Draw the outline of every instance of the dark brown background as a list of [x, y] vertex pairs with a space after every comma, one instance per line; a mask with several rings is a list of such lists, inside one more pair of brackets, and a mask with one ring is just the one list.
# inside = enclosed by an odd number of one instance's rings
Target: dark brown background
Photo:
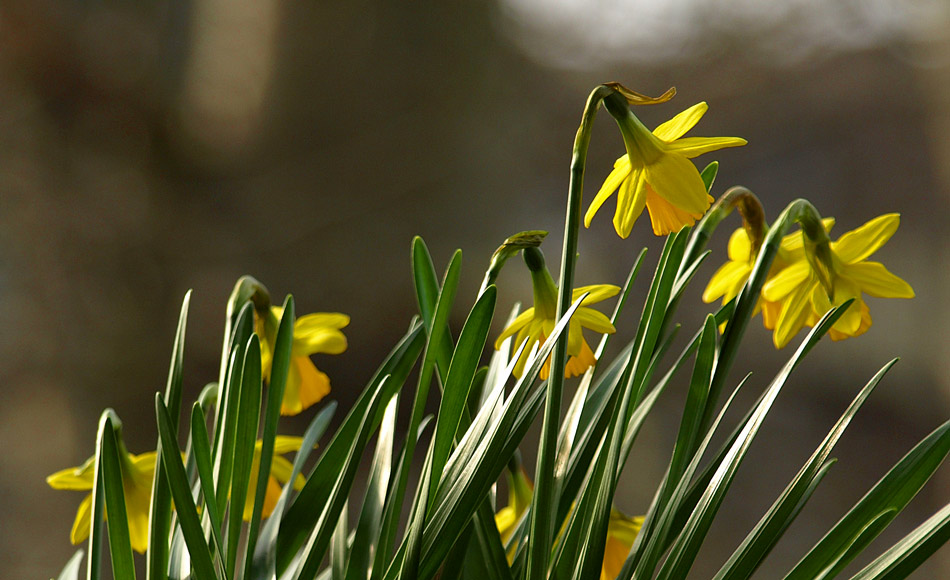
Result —
[[[902, 211], [902, 227], [877, 257], [915, 287], [915, 301], [869, 300], [875, 326], [858, 340], [821, 344], [792, 379], [746, 463], [693, 572], [696, 578], [711, 576], [792, 476], [860, 386], [893, 355], [903, 356], [836, 450], [840, 461], [762, 572], [765, 579], [785, 570], [906, 450], [950, 415], [946, 325], [950, 322], [947, 219], [950, 165], [950, 13], [942, 1], [733, 3], [729, 9], [707, 0], [584, 6], [550, 0], [300, 3], [277, 0], [110, 3], [6, 0], [0, 9], [0, 380], [0, 565], [6, 578], [55, 576], [73, 551], [67, 536], [81, 495], [48, 490], [43, 477], [91, 455], [97, 415], [109, 405], [125, 420], [129, 448], [141, 453], [155, 446], [151, 394], [163, 387], [177, 312], [185, 290], [194, 288], [186, 351], [186, 390], [191, 396], [216, 375], [224, 302], [237, 276], [251, 272], [279, 298], [293, 291], [300, 312], [341, 311], [353, 315], [346, 354], [316, 357], [345, 409], [414, 313], [408, 258], [411, 235], [424, 236], [441, 270], [456, 247], [466, 252], [459, 303], [470, 303], [492, 249], [509, 234], [526, 229], [551, 229], [546, 254], [556, 268], [572, 138], [588, 91], [599, 82], [615, 80], [654, 95], [675, 84], [680, 92], [672, 104], [637, 111], [651, 127], [701, 99], [711, 107], [694, 134], [745, 136], [750, 146], [709, 155], [722, 163], [715, 193], [740, 183], [758, 192], [771, 219], [794, 197], [809, 197], [825, 215], [836, 215], [840, 234], [883, 212]], [[642, 434], [618, 492], [620, 506], [631, 514], [645, 509], [676, 430], [682, 388], [673, 388]], [[621, 282], [638, 249], [649, 244], [648, 271], [661, 248], [644, 221], [625, 242], [611, 231], [611, 201], [581, 237], [579, 283]], [[737, 365], [737, 377], [751, 369], [756, 393], [792, 352], [774, 352], [768, 333], [755, 325]], [[949, 500], [945, 468], [872, 550], [879, 552]], [[597, 123], [587, 171], [590, 197], [623, 147], [606, 115]], [[702, 321], [701, 287], [723, 259], [730, 220], [680, 310], [689, 334]], [[526, 275], [516, 264], [500, 278], [500, 308], [531, 297]], [[945, 549], [918, 578], [950, 576], [950, 554]], [[621, 333], [628, 340], [646, 281], [641, 282]], [[299, 432], [312, 413], [281, 428]]]

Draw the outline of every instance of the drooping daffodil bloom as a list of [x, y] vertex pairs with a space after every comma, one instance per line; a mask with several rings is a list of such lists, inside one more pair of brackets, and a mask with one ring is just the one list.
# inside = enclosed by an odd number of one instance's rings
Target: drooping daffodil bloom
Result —
[[[611, 508], [608, 525], [606, 544], [600, 577], [601, 580], [614, 580], [620, 572], [643, 522], [643, 517], [631, 518], [615, 508]], [[533, 485], [524, 470], [519, 470], [513, 478], [509, 472], [509, 504], [498, 512], [495, 517], [496, 524], [503, 542], [507, 543], [530, 504], [533, 491]], [[513, 560], [517, 546], [513, 545], [507, 555], [510, 563]], [[565, 530], [563, 525], [559, 536]]]
[[[132, 548], [139, 553], [145, 553], [148, 542], [148, 523], [156, 456], [154, 451], [136, 455], [130, 454], [120, 441], [120, 463], [131, 544]], [[90, 531], [95, 464], [95, 455], [79, 466], [65, 469], [48, 476], [46, 480], [50, 487], [60, 490], [91, 491], [80, 503], [69, 538], [73, 544], [79, 544], [89, 537]]]
[[[515, 376], [520, 378], [523, 372], [533, 345], [537, 343], [539, 348], [553, 331], [556, 321], [557, 289], [541, 258], [540, 264], [530, 265], [534, 298], [534, 306], [521, 313], [501, 334], [496, 341], [495, 348], [499, 350], [506, 339], [515, 335], [515, 348], [526, 342], [513, 370]], [[602, 284], [581, 287], [573, 290], [572, 301], [576, 300], [585, 293], [589, 293], [575, 312], [569, 323], [567, 351], [569, 358], [565, 367], [565, 376], [569, 378], [582, 374], [596, 362], [595, 355], [583, 335], [583, 327], [599, 333], [615, 333], [615, 327], [604, 314], [587, 306], [605, 300], [619, 293], [620, 288], [614, 285]], [[550, 371], [550, 355], [540, 372], [540, 379], [547, 379]], [[540, 252], [532, 248], [525, 251], [526, 258], [532, 254], [540, 256]]]
[[[157, 452], [148, 452], [138, 455], [129, 454], [120, 442], [121, 468], [131, 543], [133, 550], [144, 554], [148, 544], [149, 514]], [[81, 465], [59, 471], [47, 477], [47, 482], [52, 488], [62, 490], [90, 491], [79, 506], [70, 535], [72, 544], [78, 544], [89, 538], [90, 530], [95, 457], [93, 456]], [[265, 518], [271, 515], [281, 492], [281, 485], [288, 482], [292, 473], [292, 464], [280, 455], [299, 450], [302, 444], [302, 437], [276, 436], [274, 452], [262, 513]], [[257, 440], [255, 447], [249, 482], [256, 482], [260, 467], [262, 440]], [[243, 510], [244, 520], [250, 520], [253, 511], [254, 494], [249, 492]], [[305, 483], [305, 478], [299, 473], [292, 487], [299, 491]]]
[[589, 206], [584, 219], [585, 227], [589, 227], [593, 217], [606, 200], [619, 189], [613, 223], [616, 231], [621, 238], [628, 237], [635, 222], [645, 207], [649, 213], [653, 230], [656, 235], [665, 235], [692, 224], [704, 214], [713, 200], [708, 193], [697, 168], [689, 159], [724, 148], [745, 145], [747, 140], [734, 137], [683, 137], [702, 117], [709, 107], [704, 101], [680, 113], [651, 132], [630, 112], [624, 122], [619, 122], [627, 153], [616, 161], [613, 169]]
[[[703, 302], [710, 303], [721, 297], [723, 305], [736, 297], [750, 277], [757, 257], [757, 252], [753, 251], [753, 244], [747, 229], [743, 227], [734, 231], [730, 237], [727, 248], [728, 260], [713, 274], [702, 296]], [[787, 266], [804, 258], [804, 244], [802, 231], [798, 231], [783, 237], [766, 279], [770, 279]], [[766, 300], [760, 295], [755, 312], [762, 311], [764, 327], [773, 330], [781, 308], [781, 303]], [[824, 218], [822, 223], [826, 231], [830, 231], [835, 222], [834, 218]]]
[[[330, 392], [330, 382], [328, 376], [316, 368], [309, 356], [317, 353], [330, 354], [340, 354], [347, 349], [347, 340], [341, 329], [347, 326], [350, 320], [349, 316], [339, 313], [314, 313], [297, 318], [294, 324], [294, 334], [290, 367], [281, 406], [281, 415], [296, 415], [318, 402]], [[281, 307], [272, 306], [270, 323], [264, 316], [256, 316], [256, 331], [261, 339], [262, 369], [265, 380], [269, 381], [276, 338], [277, 324], [283, 312]]]
[[[293, 464], [281, 455], [300, 450], [303, 440], [299, 437], [278, 435], [275, 439], [274, 450], [266, 492], [262, 509], [262, 515], [265, 519], [271, 515], [281, 494], [281, 486], [289, 481], [292, 474]], [[257, 480], [259, 474], [262, 449], [262, 441], [258, 440], [255, 445], [254, 454], [249, 481], [253, 485]], [[253, 493], [248, 493], [244, 506], [243, 517], [244, 521], [250, 521], [253, 511], [254, 498]], [[307, 481], [302, 475], [298, 474], [293, 483], [293, 489], [299, 491]]]
[[863, 294], [875, 297], [892, 298], [913, 298], [915, 293], [908, 283], [885, 268], [883, 264], [866, 260], [869, 256], [885, 244], [896, 231], [900, 220], [899, 214], [893, 213], [880, 216], [843, 235], [836, 241], [830, 242], [830, 262], [827, 266], [831, 287], [825, 286], [810, 259], [805, 256], [786, 267], [763, 286], [762, 295], [765, 300], [782, 303], [773, 334], [773, 342], [777, 348], [783, 348], [804, 325], [814, 326], [823, 315], [834, 306], [840, 305], [850, 299], [855, 300], [830, 329], [829, 334], [834, 341], [863, 334], [871, 325], [872, 321]]

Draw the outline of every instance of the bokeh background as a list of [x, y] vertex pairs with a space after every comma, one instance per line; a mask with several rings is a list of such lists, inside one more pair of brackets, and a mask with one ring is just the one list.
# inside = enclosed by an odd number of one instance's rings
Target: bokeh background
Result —
[[[603, 1], [562, 0], [289, 2], [284, 0], [205, 0], [90, 3], [76, 0], [4, 0], [0, 6], [0, 525], [0, 569], [4, 578], [54, 577], [74, 550], [67, 537], [81, 495], [47, 489], [44, 477], [92, 454], [97, 416], [106, 405], [118, 410], [132, 452], [149, 451], [156, 441], [151, 394], [164, 386], [177, 312], [185, 290], [194, 289], [186, 346], [186, 390], [192, 396], [216, 376], [226, 297], [238, 275], [253, 273], [279, 298], [292, 291], [300, 312], [341, 311], [352, 315], [345, 355], [316, 357], [344, 410], [403, 331], [415, 308], [409, 272], [410, 236], [423, 235], [440, 270], [456, 247], [465, 253], [459, 304], [471, 303], [491, 252], [508, 234], [527, 229], [548, 229], [548, 261], [557, 269], [571, 143], [587, 93], [598, 83], [615, 80], [652, 95], [676, 85], [674, 103], [637, 111], [650, 127], [703, 99], [711, 109], [694, 134], [743, 136], [750, 146], [705, 156], [722, 162], [715, 195], [738, 183], [760, 195], [770, 219], [799, 195], [811, 199], [823, 214], [837, 216], [839, 235], [884, 212], [901, 211], [903, 227], [877, 257], [916, 288], [915, 301], [869, 300], [875, 324], [866, 336], [840, 343], [823, 342], [790, 381], [727, 499], [729, 518], [716, 525], [693, 571], [696, 578], [710, 577], [757, 520], [865, 381], [894, 355], [902, 356], [835, 451], [839, 461], [759, 576], [769, 578], [786, 569], [911, 446], [950, 416], [948, 209], [950, 198], [950, 5], [943, 0]], [[641, 246], [649, 245], [648, 272], [661, 248], [644, 221], [623, 241], [610, 228], [611, 201], [581, 237], [578, 283], [621, 283]], [[683, 387], [673, 388], [647, 425], [622, 480], [618, 502], [629, 514], [645, 510], [673, 439]], [[949, 500], [950, 474], [945, 468], [871, 549], [880, 552]], [[754, 396], [792, 352], [774, 352], [769, 335], [755, 322], [736, 368], [753, 371]], [[623, 151], [619, 135], [606, 114], [597, 121], [588, 167], [589, 197]], [[734, 220], [726, 222], [679, 313], [688, 335], [702, 321], [701, 287], [722, 260]], [[500, 311], [531, 296], [526, 271], [514, 262], [500, 278]], [[946, 548], [915, 577], [950, 578], [950, 552]], [[646, 281], [640, 282], [620, 334], [629, 340]], [[312, 412], [282, 425], [286, 433], [301, 431]]]

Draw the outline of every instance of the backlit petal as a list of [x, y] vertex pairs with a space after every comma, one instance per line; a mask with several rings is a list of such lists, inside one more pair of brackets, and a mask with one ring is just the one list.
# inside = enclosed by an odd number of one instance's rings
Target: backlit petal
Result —
[[743, 228], [738, 228], [731, 234], [727, 248], [727, 253], [730, 260], [742, 262], [747, 262], [751, 261], [751, 242], [747, 231]]
[[613, 220], [615, 230], [622, 239], [628, 237], [635, 222], [645, 208], [646, 194], [645, 174], [643, 170], [633, 171], [621, 185], [617, 201], [617, 206]]
[[83, 491], [92, 489], [94, 475], [92, 464], [88, 462], [82, 466], [64, 469], [57, 472], [51, 475], [46, 478], [48, 485], [54, 489], [65, 490], [74, 490]]
[[797, 287], [791, 295], [783, 302], [782, 309], [778, 317], [773, 334], [773, 344], [779, 349], [784, 348], [805, 324], [812, 311], [810, 298], [811, 286], [806, 284]]
[[317, 353], [332, 354], [339, 354], [345, 351], [347, 347], [347, 340], [344, 334], [340, 331], [336, 329], [328, 327], [320, 327], [312, 329], [305, 334], [301, 335], [295, 334], [293, 342], [293, 356], [304, 356]]
[[841, 275], [851, 280], [859, 286], [861, 290], [871, 296], [886, 298], [912, 298], [916, 295], [910, 285], [905, 281], [887, 270], [882, 263], [864, 261], [843, 266]]
[[696, 125], [709, 108], [706, 102], [700, 102], [674, 116], [673, 118], [659, 125], [653, 132], [654, 135], [664, 141], [670, 142], [680, 138], [694, 126]]
[[587, 328], [599, 333], [606, 334], [611, 334], [616, 330], [606, 315], [594, 309], [581, 307], [577, 310], [573, 316], [573, 320], [577, 320], [582, 327]]
[[610, 173], [591, 203], [585, 215], [584, 221], [585, 227], [589, 227], [593, 217], [606, 200], [617, 190], [630, 173], [630, 165], [626, 154], [615, 162], [615, 169]]
[[608, 284], [598, 284], [596, 285], [591, 285], [575, 288], [572, 294], [572, 301], [576, 301], [579, 297], [585, 293], [589, 293], [582, 303], [584, 305], [594, 304], [612, 297], [618, 294], [620, 290], [619, 286]]
[[645, 167], [646, 181], [655, 193], [681, 210], [691, 215], [697, 219], [702, 216], [711, 204], [707, 191], [698, 171], [693, 163], [684, 157], [676, 154], [666, 154], [659, 157], [657, 161]]
[[[529, 308], [517, 316], [513, 322], [504, 330], [495, 342], [495, 348], [496, 350], [500, 349], [503, 342], [508, 338], [518, 332], [530, 322], [534, 317], [534, 308]], [[520, 343], [520, 339], [515, 345], [516, 346]]]
[[92, 494], [90, 493], [84, 498], [80, 504], [71, 530], [70, 537], [71, 542], [75, 545], [80, 543], [89, 538], [91, 521], [91, 512]]
[[762, 291], [763, 298], [770, 301], [780, 301], [802, 285], [812, 276], [811, 268], [807, 261], [801, 260], [783, 269], [771, 279], [764, 284]]
[[712, 302], [721, 297], [726, 302], [738, 294], [738, 290], [747, 280], [751, 271], [749, 264], [744, 262], [730, 261], [722, 265], [712, 276], [702, 296], [702, 300], [707, 303]]
[[666, 150], [671, 153], [675, 153], [683, 156], [687, 158], [693, 158], [707, 153], [725, 148], [743, 146], [748, 143], [745, 139], [734, 137], [691, 137], [679, 139], [667, 144]]
[[897, 212], [880, 216], [871, 220], [860, 227], [845, 234], [836, 242], [832, 242], [831, 248], [844, 264], [851, 264], [865, 259], [886, 243], [899, 227], [900, 216]]

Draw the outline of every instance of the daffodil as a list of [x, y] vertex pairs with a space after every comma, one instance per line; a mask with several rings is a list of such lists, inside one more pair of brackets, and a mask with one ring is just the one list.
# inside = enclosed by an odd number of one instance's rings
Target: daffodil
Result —
[[[149, 512], [156, 458], [154, 451], [134, 456], [125, 450], [124, 445], [120, 443], [120, 462], [131, 543], [132, 549], [143, 554], [147, 549]], [[84, 491], [91, 491], [94, 483], [95, 457], [91, 457], [81, 465], [59, 471], [47, 477], [46, 481], [53, 489]], [[92, 500], [91, 492], [80, 503], [70, 535], [71, 542], [76, 545], [88, 538], [90, 531]]]
[[[614, 580], [620, 572], [643, 522], [643, 517], [632, 518], [612, 507], [609, 518], [606, 543], [600, 578], [604, 580]], [[495, 517], [496, 524], [503, 542], [507, 543], [524, 513], [530, 505], [534, 486], [522, 468], [514, 477], [509, 476], [509, 505], [499, 511]], [[513, 546], [507, 555], [510, 562], [514, 558], [516, 546]], [[559, 536], [565, 531], [563, 525]]]
[[[265, 519], [271, 515], [281, 494], [281, 486], [289, 481], [292, 474], [293, 464], [281, 455], [300, 450], [303, 440], [299, 437], [278, 435], [275, 440], [274, 449], [268, 482], [262, 510], [262, 515]], [[262, 449], [262, 441], [258, 440], [255, 445], [254, 454], [249, 481], [256, 482], [259, 474]], [[252, 516], [255, 497], [250, 492], [246, 499], [243, 514], [243, 519], [248, 522]], [[300, 491], [306, 482], [304, 477], [298, 474], [293, 483], [293, 489]]]
[[[521, 313], [501, 334], [496, 341], [495, 348], [499, 350], [506, 339], [516, 334], [515, 347], [527, 342], [513, 370], [516, 377], [521, 377], [532, 347], [537, 342], [539, 348], [553, 331], [556, 321], [557, 289], [541, 258], [540, 265], [528, 266], [531, 270], [534, 299], [534, 306]], [[573, 289], [572, 300], [576, 300], [585, 293], [589, 293], [575, 312], [569, 323], [567, 353], [570, 357], [565, 367], [565, 376], [569, 378], [583, 373], [597, 361], [593, 352], [583, 335], [583, 327], [599, 333], [613, 333], [616, 329], [605, 315], [587, 306], [604, 300], [617, 294], [621, 288], [614, 285], [600, 284]], [[550, 356], [540, 371], [540, 379], [547, 379], [550, 369]]]
[[[346, 336], [339, 330], [349, 325], [350, 317], [340, 313], [314, 313], [298, 318], [294, 324], [294, 334], [290, 367], [282, 402], [281, 415], [296, 415], [319, 401], [330, 392], [330, 381], [326, 374], [318, 370], [310, 359], [310, 355], [316, 353], [339, 354], [345, 351], [347, 347]], [[261, 340], [262, 368], [265, 379], [269, 381], [276, 335], [276, 324], [269, 324], [263, 315], [256, 318], [256, 330]], [[272, 320], [279, 321], [283, 311], [281, 307], [271, 306]]]
[[683, 137], [701, 118], [709, 107], [704, 101], [680, 113], [651, 132], [630, 112], [623, 123], [619, 121], [627, 153], [615, 162], [614, 167], [589, 207], [584, 218], [585, 227], [589, 227], [592, 218], [607, 199], [619, 189], [616, 212], [613, 221], [616, 232], [623, 238], [628, 237], [635, 222], [645, 207], [649, 212], [654, 233], [659, 236], [678, 231], [686, 225], [691, 225], [705, 213], [714, 199], [709, 195], [697, 169], [689, 159], [724, 148], [745, 145], [747, 140], [734, 137]]
[[[154, 451], [136, 455], [129, 454], [121, 444], [123, 459], [120, 463], [122, 471], [123, 485], [132, 548], [141, 554], [147, 550], [150, 505], [156, 458]], [[79, 544], [89, 537], [90, 529], [95, 457], [93, 456], [81, 465], [59, 471], [47, 477], [47, 482], [53, 489], [83, 491], [91, 491], [80, 503], [70, 536], [72, 544]], [[299, 450], [302, 444], [302, 437], [276, 436], [274, 452], [262, 513], [265, 518], [271, 515], [281, 492], [281, 485], [289, 481], [292, 471], [292, 463], [280, 455]], [[262, 441], [257, 440], [255, 447], [249, 481], [256, 482], [260, 468]], [[243, 512], [243, 519], [250, 520], [253, 510], [254, 494], [248, 493]], [[293, 485], [294, 490], [301, 490], [306, 479], [298, 473]]]
[[[723, 305], [736, 297], [750, 277], [757, 256], [747, 230], [743, 227], [734, 231], [730, 237], [727, 248], [728, 261], [713, 274], [702, 296], [703, 302], [710, 303], [721, 297]], [[786, 266], [804, 258], [804, 245], [802, 232], [798, 231], [783, 237], [766, 279], [771, 279]], [[762, 311], [764, 325], [769, 331], [773, 329], [781, 307], [780, 303], [767, 300], [760, 296], [755, 312]], [[830, 231], [836, 221], [832, 218], [827, 218], [821, 221], [826, 231]]]
[[913, 298], [915, 293], [907, 282], [888, 271], [882, 263], [867, 261], [868, 257], [885, 244], [899, 227], [899, 213], [880, 216], [849, 232], [830, 244], [830, 264], [826, 264], [830, 275], [830, 288], [823, 284], [811, 261], [805, 255], [785, 268], [763, 286], [762, 297], [767, 300], [782, 303], [773, 334], [773, 342], [777, 348], [783, 348], [804, 325], [813, 326], [828, 310], [850, 299], [855, 301], [830, 329], [829, 334], [834, 341], [860, 335], [868, 329], [872, 322], [863, 294], [876, 297], [893, 298]]

